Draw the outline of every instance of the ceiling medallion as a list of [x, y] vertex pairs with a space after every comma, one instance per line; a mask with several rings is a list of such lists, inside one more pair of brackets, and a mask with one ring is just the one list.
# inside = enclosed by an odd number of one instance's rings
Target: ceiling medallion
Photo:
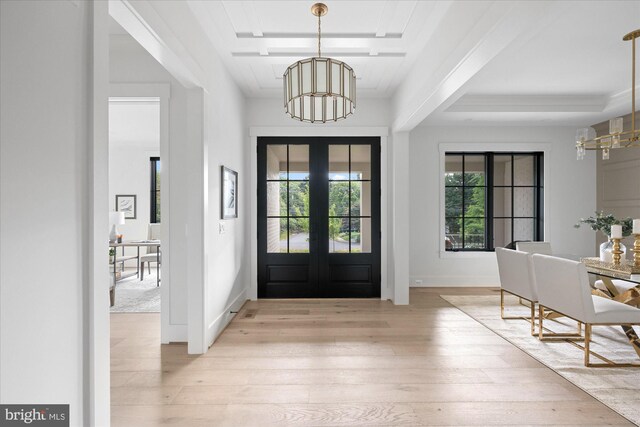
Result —
[[295, 119], [306, 122], [315, 123], [323, 123], [346, 118], [354, 112], [356, 105], [356, 77], [352, 68], [344, 62], [330, 58], [321, 56], [321, 19], [328, 11], [328, 7], [322, 3], [317, 3], [312, 6], [311, 11], [313, 15], [318, 17], [318, 57], [307, 58], [296, 62], [288, 67], [283, 76], [284, 82], [284, 103], [286, 113]]
[[576, 135], [576, 141], [577, 157], [579, 161], [584, 158], [586, 150], [601, 150], [603, 160], [609, 159], [611, 149], [640, 147], [640, 129], [636, 129], [635, 124], [635, 82], [636, 42], [636, 38], [640, 37], [640, 29], [627, 33], [623, 38], [624, 41], [632, 40], [632, 88], [631, 130], [624, 132], [623, 123], [623, 118], [619, 117], [609, 120], [609, 134], [598, 137], [596, 137], [596, 131], [591, 127], [578, 129]]

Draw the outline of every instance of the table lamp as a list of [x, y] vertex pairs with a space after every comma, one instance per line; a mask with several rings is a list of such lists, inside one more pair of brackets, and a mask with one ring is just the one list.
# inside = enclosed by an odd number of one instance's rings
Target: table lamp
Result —
[[121, 225], [125, 224], [125, 216], [124, 212], [109, 212], [109, 221], [112, 227], [110, 232], [109, 239], [110, 243], [116, 242], [117, 238], [117, 225]]

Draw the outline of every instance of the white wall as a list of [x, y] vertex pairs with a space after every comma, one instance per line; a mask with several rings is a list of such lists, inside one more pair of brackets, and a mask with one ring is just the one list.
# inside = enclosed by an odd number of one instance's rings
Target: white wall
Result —
[[410, 273], [411, 285], [415, 286], [415, 280], [422, 280], [424, 286], [450, 286], [499, 285], [495, 253], [442, 253], [441, 241], [444, 237], [441, 228], [441, 160], [440, 143], [455, 144], [459, 150], [513, 151], [514, 144], [533, 149], [545, 150], [545, 240], [551, 242], [555, 253], [594, 255], [594, 233], [583, 228], [576, 230], [573, 226], [579, 218], [588, 215], [595, 210], [596, 200], [595, 160], [591, 158], [584, 161], [576, 161], [574, 141], [575, 128], [563, 127], [417, 127], [411, 132], [410, 141]]
[[[172, 187], [172, 208], [176, 192], [182, 192], [188, 212], [180, 230], [186, 248], [189, 270], [185, 275], [188, 290], [189, 353], [202, 353], [232, 318], [231, 311], [236, 311], [246, 299], [247, 273], [249, 267], [247, 250], [248, 204], [247, 184], [248, 174], [246, 167], [249, 159], [247, 147], [248, 132], [244, 97], [223, 64], [186, 2], [136, 2], [131, 4], [138, 16], [133, 19], [144, 20], [144, 25], [137, 28], [152, 28], [157, 37], [146, 33], [138, 39], [148, 44], [156, 59], [175, 73], [182, 72], [179, 77], [190, 84], [186, 107], [188, 124], [186, 138], [182, 141], [172, 139], [172, 150], [179, 147], [188, 167], [183, 175], [186, 180], [182, 187]], [[224, 221], [226, 233], [219, 235], [220, 211], [220, 165], [224, 165], [238, 172], [239, 218]], [[172, 177], [176, 173], [172, 151]], [[162, 49], [172, 50], [168, 55], [159, 54]], [[157, 38], [163, 40], [163, 46], [157, 46]]]
[[[89, 357], [89, 325], [83, 312], [89, 310], [89, 289], [91, 282], [90, 214], [92, 195], [90, 184], [92, 171], [90, 114], [92, 110], [91, 80], [92, 12], [90, 3], [62, 1], [21, 2], [1, 1], [0, 6], [0, 171], [0, 263], [0, 401], [5, 404], [46, 403], [70, 404], [70, 424], [74, 426], [89, 425], [90, 391], [88, 372]], [[107, 309], [106, 287], [103, 291], [105, 317]], [[105, 240], [104, 251], [106, 261], [107, 247]], [[104, 271], [106, 285], [107, 267]]]
[[[136, 195], [136, 219], [126, 219], [125, 224], [118, 226], [118, 233], [123, 234], [123, 240], [139, 240], [148, 238], [148, 226], [150, 222], [150, 208], [151, 198], [150, 191], [151, 179], [150, 175], [151, 157], [160, 157], [159, 125], [160, 111], [159, 101], [152, 104], [136, 102], [116, 102], [110, 101], [110, 108], [109, 173], [109, 211], [116, 210], [115, 199], [117, 195]], [[133, 121], [125, 128], [120, 126], [120, 120], [125, 117], [131, 117]], [[113, 117], [120, 115], [125, 116], [114, 123]], [[123, 132], [130, 133], [128, 137], [122, 138]], [[136, 248], [128, 248], [133, 255]], [[145, 137], [148, 133], [153, 139], [149, 140]], [[155, 132], [147, 128], [155, 128]]]
[[[168, 203], [170, 215], [165, 215], [162, 228], [169, 227], [170, 245], [163, 244], [163, 259], [166, 261], [163, 266], [163, 287], [170, 287], [169, 316], [163, 313], [163, 342], [174, 341], [187, 341], [187, 300], [188, 268], [187, 241], [185, 236], [188, 211], [187, 204], [187, 175], [191, 168], [187, 160], [186, 140], [187, 136], [187, 89], [176, 80], [145, 50], [129, 36], [111, 36], [110, 45], [110, 82], [117, 84], [168, 84], [170, 89], [169, 110], [169, 158], [162, 159], [163, 165], [163, 173], [170, 169], [169, 181], [163, 183], [171, 190], [169, 200], [163, 200], [164, 213]], [[118, 227], [126, 236], [130, 231], [146, 239], [146, 225], [141, 221], [135, 221], [139, 227], [128, 229], [128, 224]], [[149, 207], [148, 202], [138, 200], [138, 214], [146, 215], [148, 225]], [[114, 182], [110, 187], [110, 207], [115, 201], [116, 191]], [[149, 161], [147, 157], [145, 170], [147, 179], [149, 175]], [[123, 183], [124, 189], [128, 189], [128, 183]], [[148, 186], [143, 193], [148, 195]], [[115, 171], [111, 171], [110, 176], [115, 175]], [[166, 303], [163, 298], [163, 311]], [[168, 267], [170, 274], [165, 274]], [[140, 158], [140, 164], [145, 162]]]
[[[217, 57], [216, 62], [209, 64], [211, 75], [205, 100], [205, 143], [206, 179], [205, 196], [208, 201], [208, 208], [205, 212], [205, 261], [207, 270], [205, 295], [208, 306], [206, 310], [206, 318], [205, 344], [210, 345], [232, 318], [230, 311], [236, 311], [247, 300], [247, 294], [249, 265], [248, 246], [249, 197], [248, 144], [248, 130], [245, 119], [245, 98]], [[223, 165], [238, 172], [238, 219], [221, 220], [221, 169]], [[224, 225], [224, 234], [219, 233], [220, 223]]]

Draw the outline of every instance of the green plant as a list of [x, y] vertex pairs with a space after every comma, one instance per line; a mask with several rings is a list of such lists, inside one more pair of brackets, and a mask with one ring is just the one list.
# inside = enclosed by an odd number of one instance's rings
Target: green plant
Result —
[[623, 237], [629, 236], [632, 233], [633, 223], [632, 219], [628, 217], [623, 219], [617, 219], [611, 214], [606, 214], [602, 211], [600, 212], [596, 212], [596, 217], [582, 218], [573, 226], [576, 228], [580, 228], [581, 224], [587, 224], [594, 231], [601, 231], [607, 236], [611, 236], [611, 226], [616, 224], [618, 225], [622, 225], [622, 233]]
[[115, 248], [110, 248], [109, 251], [109, 256], [111, 257], [115, 256], [116, 250]]

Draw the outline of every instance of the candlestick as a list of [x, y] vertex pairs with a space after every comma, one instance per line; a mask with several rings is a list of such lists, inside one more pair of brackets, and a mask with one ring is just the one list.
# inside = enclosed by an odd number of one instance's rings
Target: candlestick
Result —
[[640, 234], [640, 219], [634, 219], [633, 222], [633, 229], [632, 233], [635, 235], [636, 235]]
[[634, 245], [633, 249], [634, 255], [634, 265], [632, 269], [632, 273], [636, 274], [640, 274], [640, 233], [634, 233]]
[[622, 226], [618, 224], [611, 226], [611, 238], [614, 239], [622, 239]]
[[613, 244], [612, 255], [613, 253], [613, 262], [615, 266], [620, 266], [621, 262], [621, 256], [622, 252], [620, 244], [621, 244], [621, 239], [619, 238], [612, 238]]

